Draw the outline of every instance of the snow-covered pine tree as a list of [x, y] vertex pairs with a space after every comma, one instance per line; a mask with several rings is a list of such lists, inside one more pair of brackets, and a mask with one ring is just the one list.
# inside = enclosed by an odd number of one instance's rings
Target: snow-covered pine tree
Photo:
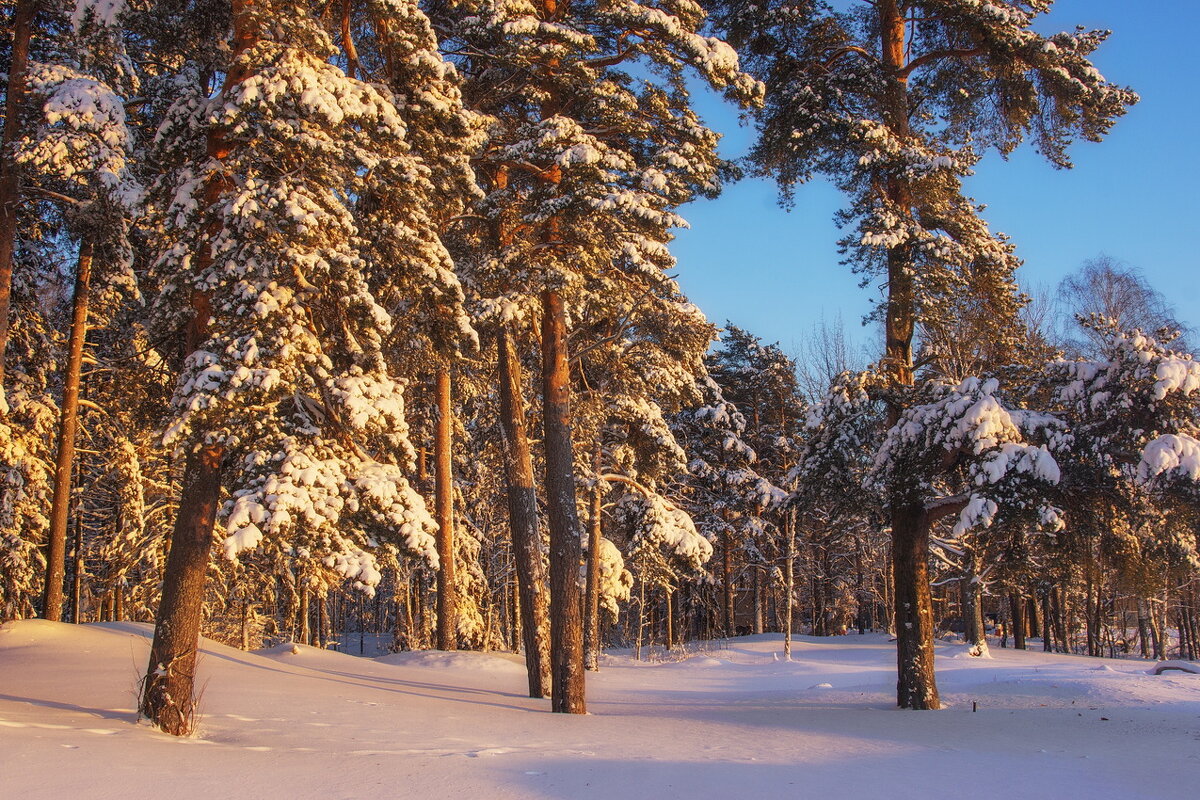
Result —
[[[677, 577], [698, 575], [712, 550], [700, 539], [678, 493], [687, 475], [687, 458], [667, 422], [668, 417], [697, 402], [696, 378], [704, 373], [703, 357], [714, 331], [697, 308], [688, 303], [670, 281], [657, 286], [646, 296], [594, 293], [587, 300], [575, 336], [584, 343], [577, 352], [578, 376], [576, 441], [591, 463], [586, 615], [587, 667], [598, 668], [602, 573], [623, 574], [623, 565], [607, 567], [607, 554], [615, 554], [602, 534], [602, 506], [617, 506], [629, 539], [630, 564], [654, 563], [670, 609]], [[637, 569], [637, 579], [647, 581], [646, 570]]]
[[[749, 332], [727, 322], [719, 344], [708, 358], [708, 369], [727, 399], [739, 408], [746, 420], [745, 440], [756, 453], [755, 471], [781, 488], [795, 463], [797, 433], [803, 420], [795, 362], [784, 353], [777, 343], [766, 344]], [[765, 526], [752, 551], [761, 557], [751, 564], [755, 601], [754, 632], [763, 632], [765, 598], [771, 589], [769, 577], [779, 575], [789, 604], [794, 581], [790, 568], [794, 566], [795, 546], [794, 510], [781, 506], [764, 515]], [[785, 641], [790, 652], [790, 637]]]
[[[817, 173], [831, 178], [851, 199], [838, 220], [851, 231], [841, 244], [856, 273], [885, 280], [888, 295], [877, 312], [884, 323], [885, 348], [881, 368], [894, 384], [890, 415], [894, 423], [915, 400], [908, 395], [914, 380], [913, 341], [918, 324], [936, 328], [946, 296], [957, 286], [972, 285], [1008, 316], [1016, 311], [1012, 272], [1018, 263], [1004, 238], [989, 231], [974, 202], [963, 194], [961, 184], [986, 147], [1009, 153], [1026, 138], [1057, 167], [1070, 167], [1066, 149], [1076, 137], [1098, 142], [1137, 96], [1107, 81], [1088, 59], [1109, 33], [1083, 30], [1044, 36], [1033, 27], [1052, 4], [1050, 0], [875, 0], [834, 5], [812, 0], [713, 0], [721, 25], [744, 53], [751, 71], [768, 83], [768, 103], [759, 118], [760, 137], [751, 158], [761, 171], [777, 176], [786, 200], [796, 185]], [[896, 486], [887, 501], [892, 533], [898, 644], [898, 705], [909, 709], [938, 707], [932, 664], [932, 620], [926, 571], [928, 540], [922, 506], [906, 487]]]
[[722, 621], [727, 637], [735, 633], [734, 560], [735, 550], [753, 546], [753, 539], [764, 527], [762, 516], [764, 512], [781, 506], [787, 500], [787, 493], [759, 474], [753, 467], [758, 456], [743, 438], [747, 423], [740, 411], [723, 396], [721, 387], [705, 373], [696, 383], [701, 405], [681, 412], [671, 421], [675, 436], [687, 453], [689, 476], [686, 489], [688, 506], [696, 510], [693, 521], [707, 539], [721, 541]]
[[[380, 578], [371, 550], [378, 544], [403, 549], [437, 563], [433, 521], [403, 473], [413, 457], [404, 416], [403, 385], [389, 369], [383, 350], [396, 322], [372, 290], [386, 282], [385, 266], [363, 256], [367, 239], [396, 231], [363, 229], [354, 208], [376, 175], [409, 176], [425, 172], [406, 141], [405, 119], [389, 89], [351, 78], [330, 60], [346, 58], [318, 19], [294, 3], [234, 1], [232, 31], [218, 91], [197, 82], [174, 103], [158, 133], [156, 156], [170, 168], [153, 192], [159, 221], [157, 274], [165, 287], [159, 300], [160, 332], [183, 329], [183, 366], [166, 439], [186, 456], [183, 489], [140, 710], [166, 731], [180, 734], [189, 727], [200, 607], [215, 519], [224, 518], [224, 552], [231, 557], [254, 546], [316, 558], [368, 593]], [[425, 202], [419, 192], [400, 192], [395, 201]], [[233, 496], [222, 505], [220, 487], [227, 486]]]
[[[480, 165], [488, 193], [483, 212], [515, 222], [504, 234], [500, 252], [484, 263], [511, 271], [495, 297], [521, 305], [520, 313], [531, 316], [537, 304], [541, 318], [543, 421], [546, 462], [546, 496], [550, 522], [552, 706], [556, 712], [585, 712], [582, 642], [576, 574], [580, 553], [571, 428], [568, 335], [582, 293], [602, 285], [605, 291], [639, 294], [665, 279], [663, 272], [672, 263], [665, 245], [679, 219], [671, 210], [700, 192], [715, 191], [719, 179], [714, 137], [690, 110], [682, 76], [690, 68], [713, 86], [744, 103], [758, 99], [760, 86], [738, 70], [736, 54], [720, 40], [699, 34], [705, 14], [690, 0], [650, 3], [573, 0], [474, 0], [456, 5], [447, 16], [448, 48], [461, 55], [470, 106], [499, 119]], [[633, 70], [662, 80], [635, 80]]]
[[[1054, 410], [1066, 420], [1071, 434], [1071, 446], [1061, 458], [1064, 470], [1063, 492], [1073, 499], [1071, 555], [1084, 574], [1088, 608], [1100, 602], [1098, 587], [1107, 573], [1144, 598], [1175, 589], [1175, 583], [1190, 580], [1200, 563], [1194, 526], [1180, 523], [1192, 512], [1200, 483], [1200, 410], [1195, 399], [1200, 391], [1200, 366], [1191, 355], [1138, 330], [1121, 330], [1113, 319], [1096, 316], [1087, 321], [1087, 339], [1101, 343], [1098, 358], [1055, 361], [1046, 366], [1047, 384], [1054, 390]], [[1086, 614], [1090, 654], [1100, 655], [1098, 612]]]
[[[114, 28], [98, 25], [84, 2], [85, 14], [65, 38], [58, 63], [31, 63], [27, 76], [29, 101], [40, 113], [30, 113], [29, 130], [17, 144], [17, 158], [29, 191], [37, 192], [56, 205], [65, 243], [76, 251], [67, 351], [61, 377], [62, 396], [48, 540], [42, 615], [52, 621], [62, 620], [66, 538], [79, 411], [81, 370], [88, 327], [107, 323], [123, 300], [137, 298], [137, 287], [128, 237], [129, 220], [139, 209], [143, 193], [131, 170], [133, 139], [125, 118], [124, 99], [138, 87]], [[93, 282], [99, 302], [92, 309]]]
[[430, 21], [411, 0], [371, 0], [362, 4], [343, 4], [342, 37], [350, 77], [357, 75], [389, 85], [405, 118], [408, 143], [422, 168], [407, 174], [374, 169], [370, 187], [359, 205], [365, 216], [359, 225], [380, 234], [370, 239], [364, 256], [377, 262], [390, 279], [376, 288], [382, 303], [393, 310], [403, 334], [389, 340], [389, 358], [409, 368], [402, 373], [414, 379], [432, 377], [433, 393], [435, 498], [440, 558], [438, 577], [438, 648], [448, 650], [456, 649], [455, 560], [451, 430], [452, 426], [451, 371], [459, 349], [476, 349], [479, 340], [463, 309], [464, 294], [440, 237], [447, 225], [480, 195], [468, 159], [482, 142], [482, 119], [464, 109], [454, 66], [442, 59]]

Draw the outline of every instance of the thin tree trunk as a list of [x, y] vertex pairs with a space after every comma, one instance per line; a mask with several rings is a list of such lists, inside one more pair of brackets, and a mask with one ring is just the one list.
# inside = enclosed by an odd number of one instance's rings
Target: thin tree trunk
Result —
[[317, 596], [317, 642], [320, 649], [327, 649], [329, 638], [329, 621], [327, 608], [328, 602], [328, 595], [323, 591]]
[[[786, 593], [783, 625], [784, 641], [784, 657], [786, 661], [791, 661], [793, 627], [795, 580], [794, 572], [795, 550], [795, 513], [793, 509], [788, 509], [785, 516], [786, 534], [785, 577], [785, 589]], [[861, 597], [861, 569], [859, 573], [860, 583], [860, 599]], [[861, 608], [859, 618], [861, 618]]]
[[673, 649], [674, 643], [674, 614], [673, 599], [674, 589], [671, 585], [664, 586], [665, 610], [665, 629], [664, 636], [666, 648], [669, 651]]
[[[735, 633], [735, 610], [732, 580], [732, 536], [727, 528], [721, 532], [722, 544], [722, 584], [725, 637], [732, 637]], [[726, 516], [726, 523], [728, 526], [728, 520]]]
[[0, 140], [0, 397], [3, 396], [6, 373], [6, 353], [10, 327], [13, 260], [20, 195], [19, 169], [15, 161], [13, 147], [21, 135], [22, 108], [26, 100], [28, 60], [33, 25], [40, 3], [35, 0], [17, 0], [12, 17], [12, 40], [10, 49], [6, 98], [5, 122]]
[[764, 594], [762, 584], [762, 572], [756, 564], [752, 570], [753, 582], [752, 580], [754, 612], [753, 625], [753, 633], [760, 634], [764, 632]]
[[1042, 611], [1041, 616], [1043, 644], [1043, 652], [1053, 652], [1054, 648], [1052, 626], [1052, 618], [1050, 602], [1050, 593], [1048, 588], [1041, 593], [1041, 607]]
[[83, 351], [86, 337], [93, 249], [91, 238], [85, 238], [80, 242], [74, 288], [72, 320], [68, 345], [68, 355], [63, 377], [63, 390], [51, 512], [45, 582], [43, 597], [43, 617], [51, 621], [62, 621], [66, 541], [71, 502], [72, 472], [78, 423], [79, 396]]
[[551, 657], [552, 687], [552, 711], [559, 713], [586, 714], [580, 589], [578, 583], [578, 571], [581, 555], [580, 526], [577, 518], [570, 406], [570, 383], [566, 339], [566, 319], [562, 296], [550, 289], [543, 292], [543, 413], [546, 472], [546, 493], [550, 532]]
[[439, 568], [437, 574], [437, 649], [445, 651], [457, 650], [457, 611], [454, 544], [451, 421], [451, 378], [449, 364], [443, 364], [437, 369], [436, 384], [437, 423], [435, 430], [435, 487], [437, 519], [438, 523], [437, 546], [439, 557]]
[[[77, 506], [74, 524], [74, 548], [72, 584], [72, 620], [76, 625], [83, 622], [81, 603], [82, 599], [82, 586], [86, 565], [84, 554], [82, 509]], [[123, 578], [119, 574], [116, 579], [118, 584]]]
[[549, 697], [551, 688], [548, 630], [549, 598], [545, 585], [545, 569], [542, 558], [534, 477], [523, 402], [521, 368], [510, 333], [503, 327], [496, 336], [500, 377], [500, 418], [511, 537], [517, 580], [519, 619], [528, 677], [530, 697]]
[[588, 670], [599, 671], [599, 659], [601, 648], [599, 618], [599, 554], [602, 536], [602, 525], [601, 518], [603, 494], [599, 480], [592, 490], [585, 605], [586, 609], [585, 665]]

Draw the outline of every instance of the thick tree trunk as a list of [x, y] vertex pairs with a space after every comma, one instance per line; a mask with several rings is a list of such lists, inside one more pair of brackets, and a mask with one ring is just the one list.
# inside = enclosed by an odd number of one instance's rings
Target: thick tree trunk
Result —
[[50, 522], [45, 584], [43, 598], [43, 615], [46, 620], [62, 621], [63, 583], [65, 576], [66, 537], [71, 505], [72, 473], [78, 424], [79, 397], [83, 351], [86, 337], [93, 250], [92, 240], [85, 238], [80, 244], [74, 288], [72, 321], [68, 343], [68, 355], [63, 376], [63, 390]]
[[[921, 505], [897, 496], [891, 500], [889, 511], [893, 527], [892, 560], [895, 595], [894, 600], [898, 658], [898, 705], [903, 708], [937, 709], [940, 705], [934, 676], [932, 606], [926, 561], [929, 533]], [[913, 385], [912, 346], [916, 317], [916, 301], [913, 279], [913, 256], [904, 245], [887, 250], [888, 290], [885, 319], [885, 367], [898, 389]], [[876, 5], [879, 22], [882, 58], [888, 77], [882, 97], [884, 123], [901, 142], [911, 137], [905, 68], [907, 19], [897, 0], [880, 0]], [[913, 205], [911, 190], [903, 177], [890, 178], [884, 190], [898, 213], [909, 217]], [[898, 420], [902, 407], [894, 402], [889, 422]]]
[[500, 376], [500, 415], [510, 527], [519, 598], [519, 618], [528, 676], [530, 697], [549, 697], [551, 688], [548, 630], [549, 598], [545, 585], [545, 570], [542, 558], [534, 477], [523, 402], [521, 368], [510, 333], [502, 328], [496, 337]]
[[594, 672], [599, 670], [599, 658], [601, 650], [599, 616], [599, 552], [602, 536], [602, 523], [601, 519], [603, 494], [599, 480], [592, 491], [585, 601], [586, 614], [585, 649], [585, 668]]
[[546, 494], [550, 532], [550, 568], [552, 711], [560, 713], [586, 714], [581, 608], [578, 572], [581, 555], [580, 526], [577, 516], [570, 406], [570, 383], [566, 339], [565, 309], [562, 298], [556, 291], [547, 289], [543, 294], [542, 352], [544, 445], [546, 466]]
[[156, 618], [155, 631], [139, 709], [141, 714], [162, 730], [173, 735], [186, 735], [192, 731], [194, 708], [193, 690], [206, 577], [212, 543], [212, 534], [220, 493], [220, 476], [223, 448], [203, 445], [188, 455], [183, 478], [183, 487], [163, 581], [162, 598]]
[[13, 145], [21, 135], [21, 113], [26, 99], [28, 59], [34, 19], [40, 4], [35, 0], [17, 0], [12, 19], [13, 27], [9, 61], [5, 124], [0, 139], [0, 394], [5, 389], [6, 353], [10, 327], [12, 275], [20, 191], [19, 171], [13, 156]]
[[[138, 711], [165, 732], [183, 736], [191, 730], [194, 707], [193, 690], [205, 585], [213, 529], [220, 496], [220, 472], [225, 454], [223, 446], [199, 443], [189, 453], [184, 470], [182, 492], [163, 579], [162, 597], [156, 618], [155, 633]], [[206, 339], [212, 310], [210, 294], [194, 287], [191, 298], [193, 313], [184, 337], [182, 353], [185, 357], [198, 349]], [[250, 0], [232, 0], [233, 33], [232, 56], [243, 54], [256, 43], [259, 33]], [[209, 159], [223, 162], [231, 151], [222, 129], [210, 131], [205, 148]], [[225, 76], [222, 94], [249, 78], [248, 65], [238, 62]], [[211, 181], [204, 191], [204, 202], [210, 206], [218, 201], [230, 178], [222, 176]], [[197, 257], [197, 272], [211, 264], [211, 243], [201, 241]], [[219, 232], [208, 230], [210, 237]]]
[[449, 364], [439, 366], [436, 376], [436, 390], [437, 422], [435, 432], [435, 483], [436, 509], [438, 525], [437, 546], [439, 557], [439, 569], [437, 575], [437, 648], [444, 651], [457, 650], [457, 608], [454, 547], [451, 420], [451, 378]]
[[939, 709], [940, 702], [934, 674], [933, 628], [932, 607], [927, 565], [929, 534], [922, 506], [897, 504], [892, 508], [892, 559], [895, 584], [895, 619], [898, 673], [897, 694], [899, 707], [918, 710]]

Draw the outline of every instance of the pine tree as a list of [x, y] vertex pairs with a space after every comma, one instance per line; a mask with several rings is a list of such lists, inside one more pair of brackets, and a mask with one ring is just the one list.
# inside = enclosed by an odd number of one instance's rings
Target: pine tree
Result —
[[[868, 280], [877, 275], [887, 283], [887, 298], [877, 311], [886, 331], [881, 371], [892, 381], [889, 417], [895, 424], [914, 402], [914, 338], [918, 325], [936, 329], [947, 319], [945, 304], [958, 287], [970, 286], [987, 298], [1002, 319], [1014, 319], [1018, 300], [1011, 274], [1018, 264], [1006, 239], [989, 231], [975, 203], [963, 194], [961, 184], [986, 147], [1009, 153], [1027, 137], [1055, 166], [1068, 167], [1067, 148], [1076, 137], [1097, 142], [1137, 98], [1132, 92], [1107, 82], [1087, 58], [1109, 34], [1082, 30], [1045, 37], [1032, 30], [1036, 19], [1051, 8], [1049, 0], [996, 3], [967, 0], [881, 0], [836, 7], [823, 2], [717, 2], [721, 24], [746, 55], [750, 69], [768, 84], [768, 103], [759, 118], [760, 139], [751, 156], [758, 168], [777, 177], [787, 199], [794, 186], [816, 174], [829, 176], [850, 198], [838, 221], [851, 231], [840, 243], [850, 265]], [[906, 484], [892, 487], [886, 500], [892, 533], [898, 651], [898, 704], [907, 708], [938, 708], [932, 661], [932, 622], [926, 566], [929, 534], [919, 490]]]
[[[681, 222], [672, 210], [698, 193], [715, 192], [720, 176], [714, 134], [704, 128], [689, 107], [682, 75], [689, 68], [735, 99], [750, 103], [758, 97], [759, 84], [738, 71], [736, 55], [720, 40], [699, 34], [704, 12], [689, 0], [652, 6], [629, 2], [484, 0], [456, 5], [447, 25], [450, 49], [460, 53], [471, 107], [498, 119], [478, 168], [486, 188], [482, 214], [505, 228], [493, 238], [498, 249], [480, 266], [509, 271], [502, 279], [482, 273], [475, 279], [499, 307], [518, 306], [507, 318], [541, 316], [543, 425], [550, 534], [552, 708], [560, 713], [585, 712], [582, 641], [576, 573], [580, 555], [580, 527], [575, 502], [575, 456], [572, 435], [568, 335], [584, 296], [597, 290], [638, 295], [666, 279], [663, 272], [673, 264], [666, 248], [670, 228]], [[635, 80], [631, 67], [645, 63], [662, 81]]]
[[[329, 61], [340, 54], [321, 22], [290, 3], [234, 3], [232, 36], [222, 86], [213, 95], [200, 83], [175, 103], [158, 132], [159, 158], [173, 167], [153, 192], [160, 223], [156, 271], [165, 286], [159, 301], [160, 330], [184, 327], [184, 363], [166, 439], [187, 457], [183, 487], [141, 709], [163, 729], [178, 734], [189, 727], [199, 614], [213, 526], [219, 514], [224, 520], [224, 552], [231, 558], [252, 547], [314, 559], [369, 593], [381, 578], [373, 550], [376, 544], [415, 553], [436, 564], [435, 524], [404, 475], [415, 454], [407, 436], [401, 381], [390, 371], [384, 351], [397, 319], [378, 299], [376, 288], [390, 280], [421, 281], [365, 255], [370, 237], [397, 236], [396, 226], [372, 229], [368, 212], [355, 201], [378, 195], [374, 180], [426, 180], [429, 174], [406, 141], [406, 126], [395, 95], [385, 87], [355, 80]], [[411, 204], [399, 218], [417, 219], [406, 233], [415, 239], [437, 228], [420, 216], [426, 195], [402, 190], [391, 201]], [[422, 274], [435, 283], [437, 261]], [[222, 485], [231, 491], [230, 501], [220, 503]]]

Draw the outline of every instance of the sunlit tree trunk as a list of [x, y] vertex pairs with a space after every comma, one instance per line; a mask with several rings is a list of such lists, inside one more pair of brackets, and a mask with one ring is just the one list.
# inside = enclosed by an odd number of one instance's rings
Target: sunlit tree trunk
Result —
[[13, 261], [20, 193], [19, 171], [14, 158], [13, 145], [21, 135], [20, 123], [22, 107], [26, 101], [28, 60], [33, 24], [40, 3], [35, 0], [17, 0], [12, 19], [12, 38], [9, 56], [4, 132], [0, 136], [0, 391], [5, 387], [6, 355], [10, 326]]
[[68, 343], [68, 354], [63, 377], [63, 392], [60, 416], [58, 445], [54, 478], [43, 602], [43, 615], [46, 620], [62, 621], [66, 541], [71, 504], [72, 474], [78, 425], [79, 396], [83, 351], [86, 337], [93, 249], [92, 241], [86, 237], [80, 244], [74, 288], [72, 321]]
[[552, 710], [559, 713], [586, 714], [580, 589], [577, 578], [581, 555], [580, 530], [576, 507], [573, 447], [571, 429], [569, 372], [567, 355], [565, 310], [562, 298], [555, 290], [543, 291], [542, 349], [543, 353], [543, 415], [546, 470], [546, 494], [550, 532], [550, 563]]
[[521, 368], [510, 333], [502, 327], [497, 336], [497, 344], [500, 378], [500, 415], [510, 528], [517, 579], [519, 620], [528, 676], [530, 697], [548, 697], [551, 689], [548, 630], [549, 605], [541, 547], [534, 476], [523, 402]]
[[454, 543], [451, 422], [451, 381], [450, 368], [447, 364], [439, 366], [436, 376], [436, 388], [437, 422], [435, 430], [435, 501], [438, 525], [437, 546], [439, 557], [439, 567], [437, 575], [437, 648], [444, 651], [457, 650], [457, 614]]
[[[187, 456], [182, 482], [182, 491], [163, 580], [162, 597], [156, 618], [154, 638], [138, 711], [163, 731], [178, 736], [192, 732], [194, 704], [193, 690], [206, 578], [216, 514], [219, 505], [224, 447], [199, 443]], [[232, 0], [233, 58], [249, 50], [259, 39], [251, 0]], [[185, 332], [183, 354], [197, 351], [206, 338], [212, 310], [209, 293], [194, 288], [191, 299], [193, 315]], [[231, 149], [221, 128], [209, 132], [206, 147], [208, 159], [219, 162], [228, 158]], [[221, 92], [227, 93], [250, 76], [243, 65], [228, 71]], [[211, 180], [203, 195], [208, 206], [216, 202], [230, 178], [220, 177]], [[199, 272], [212, 261], [211, 244], [201, 241], [197, 259]]]

